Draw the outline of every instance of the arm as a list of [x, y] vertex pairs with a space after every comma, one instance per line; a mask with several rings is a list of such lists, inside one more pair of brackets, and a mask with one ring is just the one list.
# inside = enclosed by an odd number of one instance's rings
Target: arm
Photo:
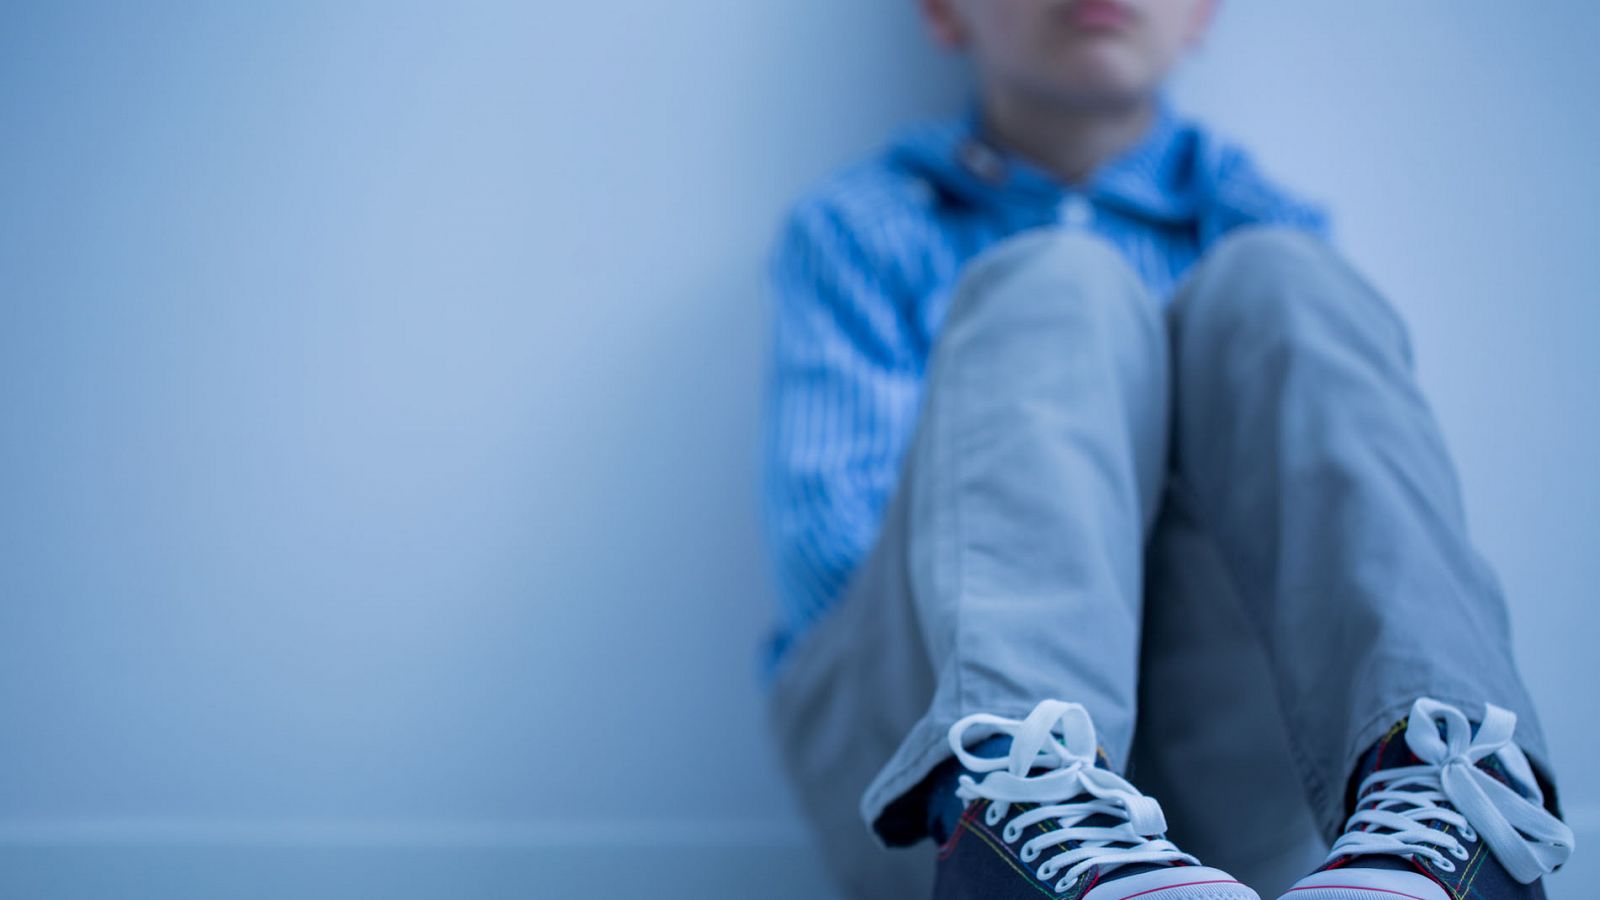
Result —
[[893, 488], [920, 394], [920, 366], [904, 306], [892, 288], [892, 263], [865, 250], [859, 231], [843, 225], [835, 211], [815, 200], [792, 209], [773, 248], [768, 271], [774, 315], [763, 434], [764, 530], [786, 628], [797, 632], [831, 606], [875, 538], [885, 502]]
[[1265, 175], [1248, 153], [1232, 144], [1209, 144], [1205, 152], [1220, 154], [1220, 159], [1208, 165], [1207, 169], [1215, 172], [1216, 194], [1213, 214], [1202, 222], [1201, 235], [1202, 245], [1206, 246], [1232, 228], [1253, 224], [1286, 226], [1303, 230], [1331, 244], [1336, 241], [1331, 218], [1325, 207], [1286, 189]]

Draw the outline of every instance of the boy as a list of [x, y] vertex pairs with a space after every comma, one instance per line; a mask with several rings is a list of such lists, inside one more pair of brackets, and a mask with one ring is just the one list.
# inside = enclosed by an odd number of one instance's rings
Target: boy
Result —
[[[1266, 182], [1243, 154], [1171, 112], [1161, 81], [1210, 24], [1213, 0], [921, 0], [936, 39], [971, 54], [979, 90], [965, 117], [908, 130], [881, 156], [841, 173], [794, 205], [772, 257], [777, 313], [766, 450], [766, 525], [785, 614], [768, 659], [772, 717], [789, 773], [836, 874], [858, 896], [925, 892], [928, 879], [875, 849], [935, 840], [934, 897], [1257, 900], [1257, 893], [1168, 840], [1162, 806], [1126, 778], [1140, 665], [1146, 546], [1170, 505], [1183, 508], [1211, 541], [1265, 651], [1289, 748], [1329, 854], [1282, 896], [1296, 900], [1522, 900], [1544, 896], [1541, 879], [1569, 856], [1573, 835], [1559, 819], [1542, 733], [1511, 657], [1507, 618], [1495, 577], [1468, 541], [1452, 465], [1412, 373], [1410, 337], [1392, 307], [1327, 245], [1324, 214]], [[1244, 821], [1269, 809], [1248, 782], [1231, 786], [1227, 814]], [[1196, 770], [1175, 791], [1201, 790], [1210, 775]], [[871, 831], [840, 824], [857, 812]]]

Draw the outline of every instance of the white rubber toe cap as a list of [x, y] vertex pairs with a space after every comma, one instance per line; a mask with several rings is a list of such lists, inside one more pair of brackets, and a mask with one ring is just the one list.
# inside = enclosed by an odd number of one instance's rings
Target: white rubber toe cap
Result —
[[1261, 900], [1256, 892], [1221, 870], [1203, 866], [1172, 866], [1115, 879], [1098, 885], [1085, 894], [1082, 900]]
[[1417, 872], [1395, 870], [1348, 867], [1314, 873], [1298, 882], [1281, 896], [1278, 900], [1450, 900], [1448, 894], [1437, 882]]

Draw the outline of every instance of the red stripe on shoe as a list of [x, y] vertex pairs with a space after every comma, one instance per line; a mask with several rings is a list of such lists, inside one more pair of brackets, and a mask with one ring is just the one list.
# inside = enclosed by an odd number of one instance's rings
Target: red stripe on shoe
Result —
[[1428, 900], [1421, 897], [1395, 890], [1356, 885], [1327, 884], [1325, 885], [1311, 885], [1303, 887], [1292, 887], [1285, 893], [1292, 893], [1298, 891], [1335, 889], [1354, 890], [1407, 898], [1411, 900]]
[[1216, 879], [1212, 880], [1194, 881], [1152, 888], [1124, 896], [1118, 900], [1127, 900], [1153, 893], [1183, 887], [1207, 884], [1241, 884], [1237, 880], [1229, 879]]

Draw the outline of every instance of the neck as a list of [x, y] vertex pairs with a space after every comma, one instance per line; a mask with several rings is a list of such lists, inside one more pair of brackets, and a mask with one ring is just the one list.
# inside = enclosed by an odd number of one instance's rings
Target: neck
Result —
[[1157, 100], [1150, 96], [1133, 103], [1114, 106], [1077, 107], [989, 90], [983, 93], [982, 126], [992, 141], [1036, 163], [1069, 185], [1082, 186], [1100, 165], [1135, 145], [1156, 118]]

